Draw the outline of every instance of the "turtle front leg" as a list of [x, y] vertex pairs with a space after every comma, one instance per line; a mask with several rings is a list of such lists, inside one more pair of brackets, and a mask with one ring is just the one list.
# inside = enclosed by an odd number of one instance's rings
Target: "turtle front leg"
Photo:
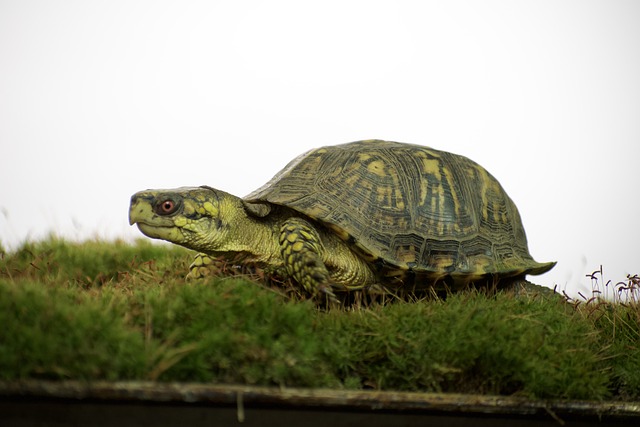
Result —
[[279, 242], [285, 268], [288, 274], [307, 291], [315, 296], [320, 292], [328, 296], [330, 300], [335, 301], [336, 299], [332, 289], [335, 285], [330, 278], [330, 274], [323, 261], [322, 253], [324, 249], [319, 234], [311, 224], [303, 219], [294, 217], [287, 220], [281, 227]]
[[186, 277], [187, 280], [191, 280], [200, 279], [218, 274], [221, 271], [220, 260], [212, 258], [208, 255], [203, 253], [198, 253], [195, 257], [193, 262], [189, 267], [189, 272]]

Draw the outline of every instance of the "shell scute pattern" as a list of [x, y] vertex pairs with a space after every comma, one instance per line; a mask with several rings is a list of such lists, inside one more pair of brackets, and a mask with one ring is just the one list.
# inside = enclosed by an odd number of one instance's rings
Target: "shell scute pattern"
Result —
[[267, 202], [288, 207], [322, 223], [351, 245], [353, 250], [388, 276], [403, 274], [399, 270], [426, 275], [432, 278], [464, 276], [470, 279], [487, 275], [516, 276], [526, 273], [539, 274], [551, 268], [555, 263], [536, 263], [529, 254], [525, 234], [517, 208], [495, 178], [479, 165], [465, 157], [420, 146], [387, 141], [369, 140], [311, 150], [292, 161], [268, 183], [244, 198], [249, 201]]

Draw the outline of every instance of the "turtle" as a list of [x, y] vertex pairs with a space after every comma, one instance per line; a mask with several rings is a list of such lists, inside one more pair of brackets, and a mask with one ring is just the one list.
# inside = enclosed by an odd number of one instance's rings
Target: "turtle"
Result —
[[132, 195], [129, 214], [130, 223], [148, 237], [166, 240], [199, 252], [190, 268], [189, 277], [206, 276], [211, 259], [224, 259], [238, 265], [251, 263], [274, 275], [292, 280], [312, 295], [327, 295], [382, 286], [386, 289], [431, 289], [456, 291], [484, 283], [503, 288], [525, 280], [526, 275], [540, 275], [554, 267], [555, 262], [537, 263], [529, 253], [525, 231], [517, 208], [498, 181], [480, 165], [463, 156], [423, 146], [383, 140], [365, 140], [313, 149], [293, 159], [266, 184], [242, 198], [208, 186], [142, 191]]

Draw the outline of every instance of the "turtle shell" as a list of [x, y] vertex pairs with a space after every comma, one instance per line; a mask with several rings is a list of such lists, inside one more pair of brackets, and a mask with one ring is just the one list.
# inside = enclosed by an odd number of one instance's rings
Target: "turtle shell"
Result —
[[497, 180], [482, 167], [466, 157], [417, 145], [377, 140], [368, 140], [313, 149], [294, 159], [265, 185], [245, 197], [245, 201], [276, 204], [292, 209], [313, 220], [321, 223], [351, 245], [352, 249], [386, 276], [409, 272], [436, 280], [450, 277], [455, 282], [471, 282], [490, 276], [494, 278], [519, 277], [528, 274], [541, 274], [551, 269], [556, 263], [537, 263], [529, 253], [525, 231], [517, 208]]

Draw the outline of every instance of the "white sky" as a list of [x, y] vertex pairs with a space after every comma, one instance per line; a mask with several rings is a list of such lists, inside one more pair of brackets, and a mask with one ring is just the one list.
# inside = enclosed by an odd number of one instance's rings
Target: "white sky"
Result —
[[556, 284], [574, 294], [590, 285], [584, 275], [604, 265], [605, 275], [615, 282], [640, 271], [640, 203], [638, 198], [640, 139], [640, 2], [634, 0], [434, 1], [119, 1], [0, 0], [0, 241], [8, 249], [52, 231], [71, 238], [143, 236], [126, 222], [130, 195], [139, 190], [207, 184], [243, 196], [264, 183], [293, 157], [310, 148], [372, 138], [422, 144], [468, 156], [481, 164], [499, 179], [521, 211], [533, 256], [540, 261], [559, 260], [555, 270], [534, 280], [549, 287]]

